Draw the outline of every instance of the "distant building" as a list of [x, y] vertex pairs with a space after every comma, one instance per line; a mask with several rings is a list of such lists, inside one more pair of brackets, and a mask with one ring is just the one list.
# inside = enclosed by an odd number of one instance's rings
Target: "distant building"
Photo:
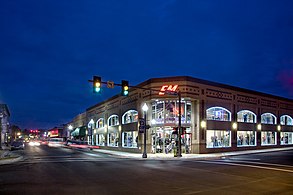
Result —
[[86, 112], [85, 112], [76, 116], [71, 122], [67, 124], [66, 128], [68, 129], [69, 133], [68, 132], [69, 137], [68, 137], [69, 139], [80, 140], [85, 140], [87, 139], [86, 135], [87, 131], [87, 125], [86, 127], [87, 121]]
[[51, 129], [50, 128], [47, 132], [47, 137], [50, 138], [57, 137], [64, 138], [67, 136], [65, 135], [64, 134], [64, 128], [63, 126], [61, 127], [55, 127]]
[[10, 133], [9, 130], [9, 123], [10, 113], [7, 105], [5, 104], [0, 104], [0, 129], [1, 135], [0, 133], [1, 140], [0, 140], [1, 145], [8, 142], [9, 140]]
[[[284, 147], [293, 145], [293, 100], [263, 93], [204, 80], [184, 76], [180, 77], [156, 78], [150, 79], [136, 86], [143, 89], [131, 88], [128, 97], [118, 95], [97, 104], [87, 109], [85, 113], [79, 115], [70, 123], [73, 129], [72, 134], [79, 132], [83, 129], [90, 144], [97, 145], [104, 149], [143, 153], [143, 134], [139, 132], [139, 119], [145, 117], [141, 107], [146, 103], [148, 109], [146, 113], [147, 123], [151, 127], [147, 130], [146, 145], [147, 153], [169, 153], [174, 152], [177, 139], [177, 130], [179, 119], [179, 104], [178, 97], [171, 91], [181, 90], [181, 124], [184, 129], [182, 140], [182, 153], [209, 153]], [[155, 89], [153, 91], [144, 89]]]

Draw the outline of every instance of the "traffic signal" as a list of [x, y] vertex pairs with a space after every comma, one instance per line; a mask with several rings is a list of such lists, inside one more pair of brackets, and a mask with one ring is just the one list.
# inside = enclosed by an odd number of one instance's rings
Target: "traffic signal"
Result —
[[102, 85], [101, 81], [101, 77], [95, 76], [93, 78], [93, 92], [96, 93], [101, 93], [101, 83]]
[[124, 96], [128, 96], [129, 92], [129, 86], [128, 81], [122, 80], [122, 88], [121, 95]]

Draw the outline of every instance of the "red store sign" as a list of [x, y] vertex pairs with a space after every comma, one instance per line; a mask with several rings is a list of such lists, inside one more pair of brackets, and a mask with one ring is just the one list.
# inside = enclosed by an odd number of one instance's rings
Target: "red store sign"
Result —
[[163, 85], [160, 90], [159, 95], [164, 95], [165, 93], [165, 91], [169, 91], [176, 92], [176, 91], [178, 87], [178, 85]]

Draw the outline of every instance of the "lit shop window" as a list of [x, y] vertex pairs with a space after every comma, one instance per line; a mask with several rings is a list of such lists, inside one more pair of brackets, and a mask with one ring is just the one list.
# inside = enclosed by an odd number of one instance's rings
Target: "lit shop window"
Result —
[[118, 133], [109, 133], [108, 136], [108, 146], [117, 147], [118, 147], [119, 138]]
[[227, 121], [231, 121], [231, 112], [224, 108], [220, 107], [212, 107], [206, 110], [207, 117], [207, 120], [212, 120]]
[[252, 112], [248, 110], [241, 110], [243, 111], [239, 111], [237, 114], [237, 122], [253, 123], [256, 123], [256, 114], [255, 114]]
[[126, 124], [136, 122], [138, 121], [138, 112], [135, 110], [130, 110], [126, 112], [125, 112], [122, 117], [122, 124]]
[[291, 117], [288, 115], [284, 115], [280, 117], [280, 124], [283, 125], [291, 125], [292, 126], [293, 125], [293, 121]]
[[133, 148], [137, 148], [137, 144], [138, 138], [137, 131], [134, 132], [134, 131], [130, 132], [123, 132], [122, 135], [122, 147]]
[[261, 145], [276, 145], [276, 132], [264, 131], [265, 132], [261, 132]]
[[206, 147], [209, 148], [217, 148], [230, 147], [231, 145], [231, 141], [230, 132], [232, 131], [212, 130], [207, 130], [206, 133]]
[[261, 115], [261, 123], [264, 124], [276, 124], [276, 118], [273, 114], [269, 113], [265, 113]]
[[237, 145], [238, 147], [245, 146], [256, 146], [256, 132], [254, 131], [237, 131]]
[[101, 118], [97, 120], [99, 121], [96, 122], [96, 127], [99, 128], [103, 128], [104, 126], [104, 120], [105, 119]]
[[119, 125], [119, 120], [118, 115], [111, 115], [108, 120], [108, 124], [109, 128], [110, 126], [114, 126]]
[[281, 132], [281, 145], [286, 145], [293, 144], [293, 132]]
[[97, 141], [96, 145], [103, 146], [105, 146], [105, 142], [106, 142], [104, 134], [96, 134], [96, 143]]
[[[156, 101], [152, 103], [152, 120], [155, 121], [155, 124], [172, 123], [178, 123], [179, 107], [179, 102], [176, 100], [167, 100], [165, 101]], [[181, 101], [181, 122], [184, 123], [191, 123], [191, 102], [189, 101], [183, 101], [185, 100]]]

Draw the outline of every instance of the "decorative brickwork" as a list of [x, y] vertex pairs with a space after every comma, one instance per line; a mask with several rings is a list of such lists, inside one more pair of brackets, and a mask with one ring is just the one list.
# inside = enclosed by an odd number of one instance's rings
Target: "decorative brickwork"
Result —
[[257, 98], [254, 97], [241, 95], [237, 94], [237, 101], [243, 103], [253, 104], [256, 105], [257, 103]]
[[209, 97], [215, 98], [228, 100], [232, 100], [233, 98], [233, 97], [232, 93], [220, 91], [211, 89], [207, 89], [206, 92], [206, 96]]
[[261, 105], [264, 106], [270, 107], [277, 108], [277, 104], [278, 105], [276, 101], [273, 101], [265, 99], [261, 99]]

